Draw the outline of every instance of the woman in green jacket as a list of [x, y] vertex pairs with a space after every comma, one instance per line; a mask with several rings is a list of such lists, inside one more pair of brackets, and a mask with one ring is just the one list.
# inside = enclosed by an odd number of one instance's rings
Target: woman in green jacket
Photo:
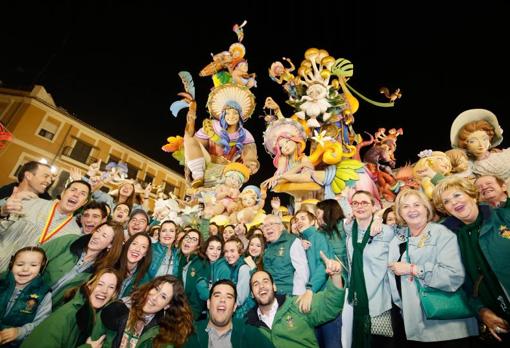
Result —
[[82, 285], [71, 300], [53, 313], [37, 327], [34, 330], [24, 341], [21, 348], [72, 348], [84, 343], [91, 332], [96, 319], [96, 313], [118, 294], [120, 283], [120, 276], [116, 270], [108, 267], [100, 270], [86, 283]]
[[102, 346], [106, 348], [131, 347], [137, 348], [166, 347], [181, 347], [193, 331], [192, 312], [185, 295], [184, 289], [181, 282], [173, 276], [167, 275], [158, 277], [136, 290], [126, 302], [117, 301], [107, 306], [101, 313], [100, 318], [94, 327], [88, 346], [97, 347], [103, 339]]
[[205, 314], [206, 304], [209, 294], [209, 266], [208, 261], [204, 260], [200, 252], [200, 246], [202, 243], [202, 236], [198, 230], [191, 229], [186, 232], [181, 241], [180, 246], [180, 254], [179, 275], [184, 285], [186, 295], [192, 309], [194, 321], [198, 319]]
[[237, 307], [233, 317], [238, 318], [243, 318], [250, 309], [254, 307], [255, 303], [250, 295], [250, 287], [249, 282], [252, 270], [250, 266], [245, 261], [243, 256], [243, 243], [238, 237], [231, 237], [224, 245], [224, 257], [228, 264], [231, 272], [229, 278], [236, 286], [237, 297], [236, 302]]
[[95, 270], [114, 265], [117, 261], [120, 255], [124, 239], [123, 234], [123, 230], [120, 225], [108, 223], [103, 223], [96, 227], [92, 234], [80, 236], [76, 235], [68, 235], [59, 237], [44, 244], [42, 247], [46, 252], [49, 262], [43, 275], [45, 282], [50, 286], [52, 293], [53, 311], [64, 304], [64, 294], [68, 289], [79, 286], [85, 282]]
[[148, 272], [152, 259], [151, 238], [146, 232], [138, 232], [130, 237], [124, 244], [120, 258], [117, 264], [117, 268], [120, 272], [122, 277], [122, 282], [119, 297], [120, 298], [128, 296], [138, 287], [149, 281], [150, 279]]
[[[327, 199], [317, 203], [316, 217], [320, 227], [319, 232], [324, 234], [333, 252], [336, 259], [341, 261], [344, 265], [348, 265], [346, 247], [346, 238], [343, 226], [344, 213], [338, 201], [334, 199]], [[316, 328], [318, 341], [321, 348], [338, 347], [341, 341], [342, 316], [340, 313], [336, 319]], [[347, 278], [347, 270], [343, 268], [342, 274], [345, 281]]]
[[209, 288], [217, 281], [223, 279], [230, 279], [230, 270], [228, 265], [226, 261], [223, 257], [223, 243], [222, 239], [218, 236], [213, 235], [208, 238], [202, 246], [202, 253], [209, 262], [210, 277], [209, 280]]

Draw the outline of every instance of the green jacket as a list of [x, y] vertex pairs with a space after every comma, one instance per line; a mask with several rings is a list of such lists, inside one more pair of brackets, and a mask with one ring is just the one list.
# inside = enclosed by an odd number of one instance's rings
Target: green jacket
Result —
[[314, 293], [324, 289], [328, 277], [325, 271], [325, 266], [320, 255], [320, 251], [323, 251], [328, 258], [332, 258], [332, 251], [325, 236], [317, 230], [314, 226], [311, 226], [303, 231], [302, 234], [303, 238], [311, 243], [310, 247], [306, 250], [306, 254], [310, 271], [310, 276], [309, 283], [311, 284], [311, 288]]
[[[335, 256], [343, 263], [346, 268], [349, 264], [347, 256], [346, 241], [346, 234], [343, 227], [343, 220], [340, 220], [336, 226], [339, 233], [338, 234], [335, 230], [332, 234], [327, 232], [323, 229], [319, 229], [320, 233], [324, 234], [330, 246], [334, 256]], [[348, 273], [347, 269], [343, 269], [342, 272], [344, 279], [347, 279]]]
[[293, 243], [296, 238], [295, 236], [285, 231], [284, 230], [279, 239], [267, 245], [263, 257], [264, 269], [273, 276], [278, 292], [284, 294], [292, 295], [294, 274], [295, 270], [290, 257], [290, 250]]
[[95, 319], [95, 312], [82, 292], [78, 291], [73, 299], [54, 312], [38, 326], [33, 331], [23, 342], [21, 348], [70, 348], [75, 347], [85, 342], [90, 335]]
[[[45, 250], [48, 260], [48, 265], [43, 274], [43, 278], [48, 285], [52, 287], [78, 263], [82, 253], [86, 248], [92, 235], [66, 235], [53, 239], [41, 246]], [[64, 304], [63, 298], [66, 291], [71, 288], [79, 286], [88, 280], [93, 272], [93, 267], [91, 266], [83, 272], [79, 274], [62, 287], [55, 292], [52, 292], [53, 311], [54, 310]]]
[[185, 280], [183, 278], [183, 269], [188, 263], [185, 256], [181, 254], [179, 265], [179, 276], [185, 285], [185, 292], [189, 303], [193, 313], [193, 319], [197, 321], [206, 309], [206, 303], [209, 293], [209, 263], [197, 255], [193, 255], [190, 260]]
[[223, 279], [230, 279], [231, 273], [231, 271], [227, 262], [222, 256], [221, 258], [216, 261], [212, 263], [209, 263], [210, 273], [210, 277], [209, 282], [211, 286], [216, 282]]
[[[102, 346], [105, 348], [118, 347], [125, 329], [129, 314], [129, 310], [125, 304], [121, 301], [117, 301], [110, 304], [104, 308], [95, 324], [91, 334], [91, 340], [98, 340], [102, 335], [106, 335], [105, 339]], [[163, 314], [162, 312], [158, 312], [154, 317], [149, 324], [146, 325], [135, 347], [138, 348], [149, 348], [153, 347], [153, 339], [159, 334], [159, 321]], [[173, 345], [169, 344], [162, 347], [163, 348], [173, 348]], [[90, 347], [87, 343], [79, 347], [81, 348]]]
[[21, 292], [15, 301], [11, 309], [6, 316], [5, 313], [8, 303], [15, 289], [16, 284], [12, 272], [9, 271], [3, 279], [0, 279], [0, 330], [10, 327], [20, 327], [28, 323], [33, 322], [36, 316], [39, 305], [49, 291], [49, 287], [44, 282], [42, 278], [38, 276], [31, 281]]
[[275, 295], [279, 306], [274, 318], [272, 329], [270, 329], [258, 318], [257, 307], [253, 308], [248, 314], [247, 319], [247, 323], [258, 327], [261, 332], [272, 341], [275, 347], [290, 348], [299, 348], [306, 347], [315, 348], [319, 346], [315, 335], [314, 328], [336, 318], [343, 309], [344, 297], [345, 293], [343, 289], [338, 288], [328, 279], [325, 290], [313, 295], [312, 303], [310, 312], [306, 314], [300, 312], [296, 301], [297, 297], [293, 296]]
[[[258, 329], [251, 325], [247, 325], [243, 320], [237, 319], [233, 319], [232, 324], [233, 326], [230, 340], [233, 348], [270, 348], [274, 347], [270, 340], [261, 333]], [[208, 324], [208, 320], [203, 320], [201, 321], [195, 322], [195, 333], [190, 337], [186, 343], [185, 348], [208, 348], [209, 335], [206, 329]]]
[[[152, 279], [149, 274], [148, 269], [146, 272], [142, 277], [136, 287], [134, 287], [134, 282], [138, 274], [138, 270], [136, 270], [132, 277], [128, 279], [126, 278], [123, 282], [121, 286], [121, 292], [118, 296], [118, 298], [129, 296], [134, 290], [139, 288], [146, 283], [147, 283]], [[128, 283], [124, 283], [125, 280]]]
[[[479, 244], [481, 250], [490, 267], [507, 293], [510, 293], [510, 252], [510, 210], [507, 208], [492, 208], [486, 205], [479, 205], [480, 214], [482, 214], [483, 221], [480, 229]], [[444, 220], [443, 224], [456, 234], [464, 224], [459, 220], [451, 216]], [[465, 286], [469, 294], [473, 294], [474, 286], [476, 279], [471, 279], [470, 274], [466, 274]], [[471, 306], [477, 311], [484, 306], [478, 297], [471, 296]]]

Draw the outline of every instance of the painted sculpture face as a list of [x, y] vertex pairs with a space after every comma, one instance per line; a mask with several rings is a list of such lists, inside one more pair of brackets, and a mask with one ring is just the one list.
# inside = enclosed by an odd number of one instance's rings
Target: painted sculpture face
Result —
[[296, 152], [297, 148], [297, 144], [292, 140], [286, 138], [282, 138], [278, 140], [278, 146], [280, 147], [281, 153], [281, 154], [285, 156], [289, 156]]
[[491, 144], [489, 135], [485, 131], [479, 130], [470, 134], [467, 139], [466, 142], [467, 151], [478, 159], [485, 155], [490, 147]]
[[256, 205], [257, 201], [257, 196], [255, 192], [251, 191], [245, 191], [247, 192], [243, 192], [241, 196], [242, 202], [243, 207], [251, 207]]
[[237, 110], [233, 108], [227, 108], [225, 112], [225, 120], [227, 124], [227, 125], [232, 126], [237, 125], [239, 122], [239, 118], [240, 120], [239, 114]]

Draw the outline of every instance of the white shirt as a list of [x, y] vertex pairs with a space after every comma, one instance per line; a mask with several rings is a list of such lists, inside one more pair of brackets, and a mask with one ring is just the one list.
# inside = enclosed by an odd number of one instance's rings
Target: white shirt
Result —
[[262, 314], [261, 310], [260, 312], [260, 308], [261, 307], [257, 308], [257, 312], [259, 319], [263, 322], [271, 329], [273, 324], [274, 318], [279, 307], [278, 302], [275, 298], [268, 314], [266, 315]]

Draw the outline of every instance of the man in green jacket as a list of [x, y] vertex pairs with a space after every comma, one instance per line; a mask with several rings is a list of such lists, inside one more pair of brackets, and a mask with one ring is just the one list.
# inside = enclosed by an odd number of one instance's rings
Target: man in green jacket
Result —
[[256, 326], [265, 336], [271, 340], [275, 347], [295, 348], [302, 347], [319, 347], [313, 328], [336, 318], [342, 310], [345, 295], [342, 283], [340, 262], [327, 258], [321, 251], [321, 257], [326, 267], [326, 273], [331, 276], [326, 285], [325, 290], [313, 295], [311, 311], [307, 313], [300, 312], [294, 296], [275, 295], [276, 289], [271, 274], [264, 271], [259, 271], [253, 274], [250, 281], [251, 291], [258, 305], [249, 312], [247, 318], [247, 323]]
[[246, 324], [241, 320], [233, 319], [233, 314], [236, 308], [237, 292], [235, 284], [229, 280], [222, 279], [218, 281], [212, 286], [207, 304], [209, 311], [209, 320], [204, 320], [195, 322], [195, 333], [188, 340], [185, 347], [190, 348], [200, 347], [201, 348], [215, 347], [234, 348], [238, 347], [249, 348], [272, 348], [273, 346], [270, 340], [266, 337], [254, 327]]

